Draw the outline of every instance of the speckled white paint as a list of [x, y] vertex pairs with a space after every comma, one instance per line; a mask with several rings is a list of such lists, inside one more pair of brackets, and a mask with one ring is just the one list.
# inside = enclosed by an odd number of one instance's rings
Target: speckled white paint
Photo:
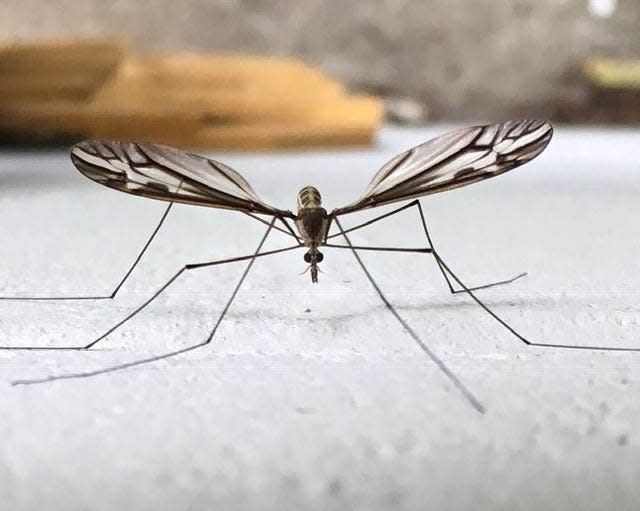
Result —
[[[157, 364], [92, 379], [18, 388], [8, 386], [11, 379], [101, 367], [197, 342], [205, 336], [244, 266], [200, 270], [184, 278], [153, 306], [89, 353], [0, 353], [0, 495], [5, 509], [491, 509], [527, 510], [550, 509], [635, 509], [639, 500], [640, 452], [640, 355], [533, 349], [523, 346], [464, 296], [449, 296], [429, 256], [365, 254], [365, 261], [401, 314], [488, 408], [484, 417], [474, 411], [385, 310], [349, 254], [327, 250], [319, 285], [311, 286], [300, 251], [258, 262], [212, 344], [205, 349]], [[511, 286], [483, 292], [486, 301], [528, 337], [538, 341], [640, 346], [640, 236], [640, 134], [635, 131], [558, 130], [548, 149], [538, 160], [498, 178], [423, 200], [441, 256], [471, 285], [528, 271], [529, 277]], [[22, 154], [0, 153], [0, 294], [110, 291], [161, 213], [163, 205], [104, 189], [77, 174], [63, 152]], [[183, 264], [253, 251], [264, 228], [235, 213], [180, 206], [120, 296], [112, 303], [0, 303], [1, 343], [57, 345], [88, 342], [126, 314]], [[276, 205], [294, 208], [297, 190], [308, 183], [319, 187], [328, 208], [349, 202], [361, 193], [374, 171], [392, 155], [445, 129], [441, 127], [425, 130], [386, 130], [377, 149], [348, 152], [217, 156], [245, 174], [260, 195]], [[420, 244], [415, 216], [409, 213], [354, 237], [357, 242]], [[276, 236], [270, 246], [288, 242]]]

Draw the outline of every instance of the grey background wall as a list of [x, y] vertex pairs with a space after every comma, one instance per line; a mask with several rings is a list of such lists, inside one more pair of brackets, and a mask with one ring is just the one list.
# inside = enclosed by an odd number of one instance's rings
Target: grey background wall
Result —
[[345, 0], [182, 0], [135, 1], [131, 0], [0, 0], [0, 39], [7, 40], [18, 38], [87, 36], [125, 34], [139, 47], [157, 49], [184, 48], [299, 56], [357, 87], [426, 101], [432, 118], [496, 118], [531, 111], [541, 113], [559, 102], [579, 100], [586, 90], [580, 71], [584, 60], [591, 55], [618, 56], [640, 55], [640, 3], [636, 0], [445, 0], [385, 0], [349, 2]]

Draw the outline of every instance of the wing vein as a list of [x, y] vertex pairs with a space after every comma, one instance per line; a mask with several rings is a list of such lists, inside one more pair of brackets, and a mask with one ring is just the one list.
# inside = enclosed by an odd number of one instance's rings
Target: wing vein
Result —
[[519, 120], [466, 128], [449, 133], [428, 141], [394, 157], [378, 171], [371, 181], [364, 195], [354, 202], [342, 208], [336, 209], [334, 213], [338, 215], [440, 192], [460, 187], [504, 173], [531, 160], [540, 154], [551, 140], [553, 130], [550, 124], [535, 120]]
[[155, 199], [196, 205], [290, 218], [295, 216], [289, 211], [277, 209], [263, 202], [255, 193], [247, 181], [238, 173], [222, 163], [169, 147], [153, 144], [138, 144], [112, 141], [88, 140], [75, 145], [71, 151], [72, 161], [81, 172], [94, 181], [123, 192]]

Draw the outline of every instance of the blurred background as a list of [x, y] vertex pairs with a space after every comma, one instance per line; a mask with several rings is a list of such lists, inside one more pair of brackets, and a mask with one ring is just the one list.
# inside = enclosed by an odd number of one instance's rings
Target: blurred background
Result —
[[0, 2], [0, 125], [5, 143], [48, 143], [87, 136], [143, 139], [185, 146], [218, 149], [265, 149], [311, 146], [358, 145], [371, 143], [383, 122], [417, 125], [437, 121], [489, 121], [526, 116], [550, 119], [567, 123], [637, 123], [640, 116], [640, 8], [638, 0], [385, 0], [346, 3], [338, 0], [187, 0], [181, 1], [75, 0], [4, 0]]

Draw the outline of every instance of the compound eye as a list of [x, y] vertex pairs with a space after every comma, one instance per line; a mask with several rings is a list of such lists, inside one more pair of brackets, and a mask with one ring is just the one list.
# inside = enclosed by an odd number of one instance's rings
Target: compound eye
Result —
[[316, 260], [318, 263], [322, 262], [324, 257], [322, 253], [321, 252], [317, 252]]
[[311, 261], [311, 255], [308, 251], [304, 256], [304, 260], [306, 263], [310, 263]]

